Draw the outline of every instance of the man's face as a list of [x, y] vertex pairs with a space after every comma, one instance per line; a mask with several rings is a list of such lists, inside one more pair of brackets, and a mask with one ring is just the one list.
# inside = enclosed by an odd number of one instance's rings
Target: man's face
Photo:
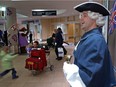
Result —
[[92, 26], [96, 24], [96, 20], [91, 19], [88, 15], [88, 11], [83, 11], [85, 12], [80, 13], [79, 19], [80, 18], [81, 29], [85, 30], [83, 31], [88, 31], [94, 27]]

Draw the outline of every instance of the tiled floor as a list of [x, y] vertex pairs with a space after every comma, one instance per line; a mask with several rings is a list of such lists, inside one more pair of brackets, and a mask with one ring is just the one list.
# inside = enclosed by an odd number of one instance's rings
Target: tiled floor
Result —
[[[0, 78], [0, 87], [69, 87], [69, 85], [64, 76], [62, 68], [63, 66], [63, 62], [66, 60], [64, 59], [60, 61], [58, 61], [55, 59], [56, 57], [53, 49], [51, 49], [51, 52], [49, 58], [51, 62], [52, 65], [54, 65], [54, 67], [53, 71], [49, 71], [51, 70], [47, 67], [41, 72], [37, 73], [39, 74], [35, 76], [32, 75], [32, 72], [24, 68], [25, 64], [25, 60], [27, 57], [27, 55], [19, 55], [18, 58], [16, 58], [13, 62], [16, 69], [18, 73], [17, 73], [19, 76], [19, 78], [14, 80], [12, 80], [11, 75], [11, 73], [8, 74], [2, 78]], [[74, 49], [74, 46], [70, 45], [72, 46], [66, 46], [66, 48], [68, 52], [68, 54], [71, 54], [71, 56]], [[72, 63], [73, 59], [73, 57], [71, 61]]]

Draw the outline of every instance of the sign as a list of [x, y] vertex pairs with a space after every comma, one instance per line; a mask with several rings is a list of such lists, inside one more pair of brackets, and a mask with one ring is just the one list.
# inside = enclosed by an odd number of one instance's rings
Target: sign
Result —
[[40, 24], [40, 21], [38, 20], [24, 20], [26, 21], [22, 21], [22, 24], [34, 23]]
[[32, 16], [56, 16], [56, 11], [32, 11]]

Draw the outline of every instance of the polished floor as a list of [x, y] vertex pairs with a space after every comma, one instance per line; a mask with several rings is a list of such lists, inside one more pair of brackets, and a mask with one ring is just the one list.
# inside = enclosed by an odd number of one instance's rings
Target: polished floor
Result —
[[[11, 72], [7, 74], [7, 75], [2, 78], [0, 78], [0, 87], [70, 87], [64, 76], [62, 66], [63, 68], [63, 61], [64, 63], [65, 59], [63, 59], [59, 61], [55, 59], [56, 57], [54, 50], [55, 49], [50, 49], [51, 52], [49, 56], [46, 57], [49, 58], [51, 64], [54, 66], [53, 71], [50, 71], [49, 65], [50, 65], [48, 62], [48, 66], [44, 68], [44, 70], [43, 71], [38, 73], [38, 75], [33, 75], [31, 71], [24, 68], [25, 64], [25, 60], [27, 57], [27, 55], [19, 55], [13, 62], [15, 67], [17, 71], [17, 74], [20, 76], [18, 77], [20, 78], [16, 79], [13, 80], [11, 76]], [[72, 55], [74, 48], [74, 46], [72, 45], [68, 45], [70, 46], [65, 46], [66, 50], [67, 48], [68, 54]], [[73, 59], [73, 57], [71, 61], [72, 63]]]

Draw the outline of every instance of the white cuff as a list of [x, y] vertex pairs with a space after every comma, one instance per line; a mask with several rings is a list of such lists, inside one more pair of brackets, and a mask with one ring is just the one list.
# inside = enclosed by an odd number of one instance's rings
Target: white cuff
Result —
[[81, 87], [86, 87], [81, 78], [79, 74], [79, 69], [77, 65], [73, 64], [69, 64], [66, 62], [64, 62], [63, 68], [64, 74], [67, 80], [72, 87], [78, 87], [76, 86]]

